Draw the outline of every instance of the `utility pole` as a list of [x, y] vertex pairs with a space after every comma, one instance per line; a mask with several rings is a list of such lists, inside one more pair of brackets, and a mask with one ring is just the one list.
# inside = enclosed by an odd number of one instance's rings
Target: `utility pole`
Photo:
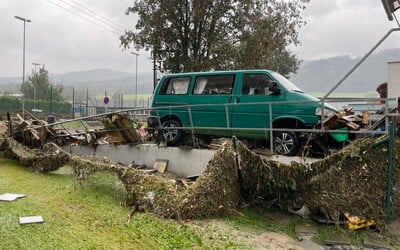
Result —
[[157, 76], [156, 61], [156, 56], [154, 48], [152, 54], [153, 60], [153, 91], [156, 87], [157, 83]]
[[[31, 20], [29, 19], [24, 18], [17, 16], [15, 16], [13, 17], [19, 20], [23, 21], [23, 69], [22, 80], [22, 84], [26, 83], [25, 82], [25, 38], [26, 22], [31, 22]], [[23, 108], [22, 113], [23, 119], [24, 117], [25, 110], [24, 105], [24, 98], [23, 96], [22, 101], [23, 99], [22, 110]]]

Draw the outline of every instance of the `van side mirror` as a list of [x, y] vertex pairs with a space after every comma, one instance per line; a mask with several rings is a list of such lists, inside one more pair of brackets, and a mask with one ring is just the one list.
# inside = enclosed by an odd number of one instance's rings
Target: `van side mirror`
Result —
[[269, 87], [269, 91], [270, 91], [274, 94], [280, 94], [281, 92], [281, 90], [276, 82], [271, 82], [270, 86]]

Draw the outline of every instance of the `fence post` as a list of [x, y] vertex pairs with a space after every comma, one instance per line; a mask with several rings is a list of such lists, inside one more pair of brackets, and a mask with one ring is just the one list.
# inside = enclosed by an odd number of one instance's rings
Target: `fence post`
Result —
[[389, 125], [388, 146], [388, 155], [387, 180], [386, 201], [386, 223], [388, 224], [390, 223], [391, 215], [391, 199], [392, 179], [393, 159], [394, 136], [394, 125], [392, 121], [391, 121]]

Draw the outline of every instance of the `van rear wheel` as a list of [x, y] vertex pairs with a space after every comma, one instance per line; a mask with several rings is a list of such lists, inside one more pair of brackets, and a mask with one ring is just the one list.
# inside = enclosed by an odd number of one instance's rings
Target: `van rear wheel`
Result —
[[292, 156], [297, 154], [299, 150], [300, 146], [296, 133], [288, 131], [279, 131], [274, 134], [274, 139], [273, 144], [274, 142], [274, 148], [275, 152], [279, 154], [284, 155]]
[[172, 120], [167, 120], [162, 123], [162, 128], [166, 128], [162, 130], [162, 134], [164, 138], [166, 141], [167, 145], [174, 146], [178, 145], [178, 143], [182, 140], [183, 136], [183, 131], [179, 129], [173, 129], [181, 127], [181, 125], [179, 121], [171, 119]]

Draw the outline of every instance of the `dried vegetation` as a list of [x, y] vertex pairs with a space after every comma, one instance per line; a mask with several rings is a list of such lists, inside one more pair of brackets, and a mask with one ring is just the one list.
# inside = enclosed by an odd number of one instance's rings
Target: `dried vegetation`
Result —
[[[309, 164], [295, 163], [285, 164], [257, 155], [239, 141], [226, 141], [216, 152], [196, 182], [186, 187], [175, 180], [168, 179], [161, 175], [150, 174], [145, 171], [116, 163], [102, 157], [81, 157], [64, 152], [57, 145], [50, 143], [44, 145], [41, 150], [31, 149], [17, 142], [12, 138], [6, 137], [0, 148], [4, 156], [16, 159], [36, 171], [43, 172], [53, 171], [65, 165], [72, 165], [78, 179], [83, 180], [96, 171], [106, 171], [116, 173], [123, 183], [127, 191], [130, 204], [139, 210], [148, 210], [162, 217], [179, 219], [215, 217], [235, 212], [241, 202], [270, 204], [272, 200], [284, 210], [306, 204], [312, 211], [321, 213], [328, 218], [336, 220], [345, 212], [375, 220], [380, 225], [384, 225], [385, 213], [388, 148], [386, 143], [375, 143], [381, 139], [364, 139], [355, 141], [338, 152], [317, 162]], [[392, 217], [396, 219], [399, 215], [399, 181], [400, 173], [398, 167], [393, 167]], [[393, 165], [399, 166], [399, 157], [395, 154]], [[395, 153], [400, 149], [400, 142], [395, 141]]]

